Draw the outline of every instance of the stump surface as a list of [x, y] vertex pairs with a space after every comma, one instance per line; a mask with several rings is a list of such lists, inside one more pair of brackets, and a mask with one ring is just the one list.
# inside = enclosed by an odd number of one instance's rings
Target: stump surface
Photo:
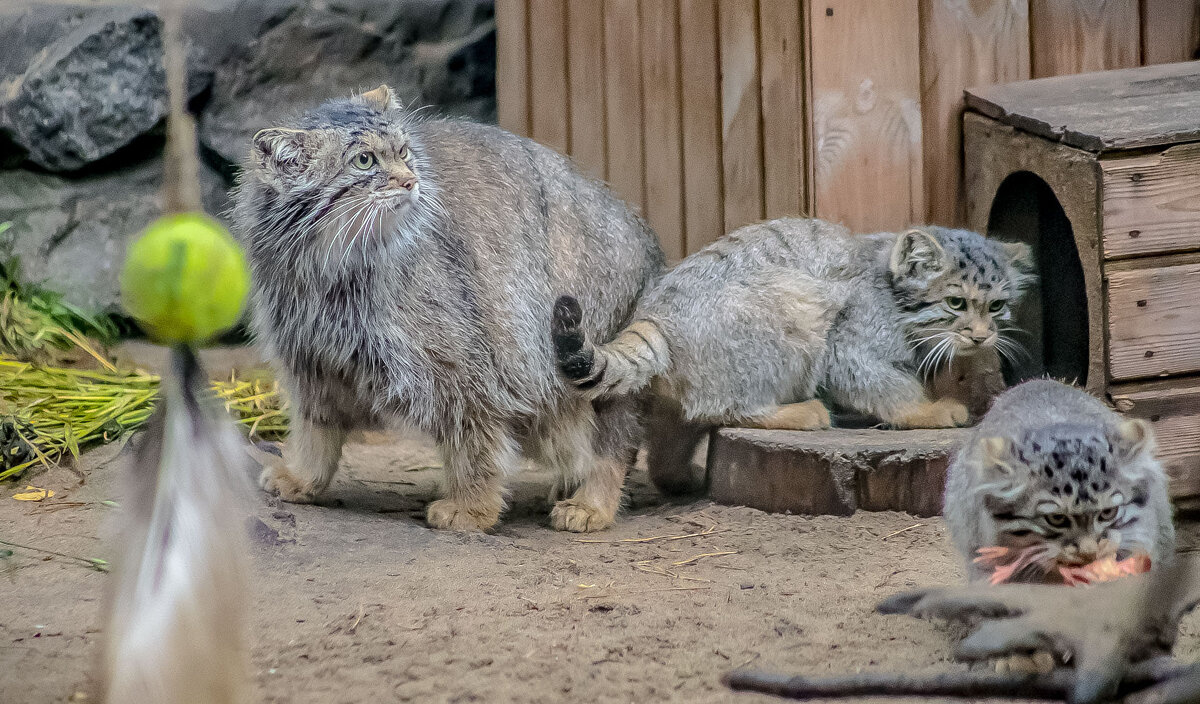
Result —
[[709, 453], [710, 494], [719, 503], [751, 506], [765, 511], [817, 515], [848, 515], [859, 509], [875, 511], [896, 510], [923, 516], [939, 515], [949, 455], [968, 431], [964, 429], [899, 431], [871, 429], [835, 429], [820, 431], [789, 431], [722, 428], [714, 432]]

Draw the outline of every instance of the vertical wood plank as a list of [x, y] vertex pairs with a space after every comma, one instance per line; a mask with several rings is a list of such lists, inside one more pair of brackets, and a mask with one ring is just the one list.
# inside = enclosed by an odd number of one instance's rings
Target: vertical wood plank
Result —
[[686, 254], [690, 254], [721, 237], [724, 232], [723, 184], [723, 159], [721, 141], [721, 91], [716, 0], [680, 0], [681, 78], [683, 95], [682, 118], [683, 134], [683, 170]]
[[606, 102], [607, 180], [621, 197], [638, 208], [644, 208], [644, 159], [642, 125], [642, 103], [640, 42], [631, 39], [640, 36], [639, 0], [604, 0], [605, 70]]
[[1178, 62], [1192, 60], [1200, 46], [1200, 0], [1142, 0], [1141, 31], [1142, 61], [1143, 65]]
[[568, 65], [570, 142], [570, 152], [578, 164], [592, 176], [605, 178], [607, 163], [605, 144], [605, 77], [603, 4], [594, 0], [569, 0], [567, 8]]
[[966, 224], [965, 201], [962, 194], [962, 128], [963, 92], [965, 88], [1022, 80], [1030, 78], [1029, 20], [1027, 0], [920, 0], [921, 110], [923, 137], [923, 167], [927, 223], [951, 226]]
[[530, 13], [531, 119], [532, 137], [539, 142], [567, 155], [569, 146], [566, 38], [566, 8], [562, 0], [530, 0]]
[[1029, 11], [1031, 33], [1032, 73], [1034, 78], [1140, 66], [1141, 46], [1139, 0], [1030, 0]]
[[748, 223], [760, 220], [763, 216], [763, 176], [757, 7], [757, 0], [719, 0], [719, 25], [722, 90], [722, 122], [725, 226], [727, 231]]
[[761, 70], [765, 217], [797, 216], [805, 211], [806, 188], [804, 181], [807, 171], [803, 133], [806, 118], [803, 91], [803, 43], [800, 0], [760, 0], [759, 19], [762, 63]]
[[813, 206], [818, 217], [844, 223], [853, 231], [895, 230], [924, 220], [920, 94], [918, 0], [891, 0], [885, 3], [869, 3], [858, 0], [825, 0], [809, 3], [812, 97], [811, 102], [815, 191]]
[[495, 9], [497, 52], [497, 103], [498, 119], [500, 126], [517, 134], [529, 135], [528, 46], [528, 25], [527, 0], [496, 0]]
[[641, 31], [643, 66], [643, 98], [645, 145], [646, 216], [657, 235], [669, 262], [676, 262], [685, 255], [682, 175], [681, 108], [677, 0], [642, 0]]

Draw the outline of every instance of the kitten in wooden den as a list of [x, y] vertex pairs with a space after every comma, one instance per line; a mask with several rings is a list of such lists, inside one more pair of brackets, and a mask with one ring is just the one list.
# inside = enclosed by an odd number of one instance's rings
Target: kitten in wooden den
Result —
[[253, 327], [293, 401], [287, 466], [267, 468], [260, 484], [289, 501], [310, 502], [331, 483], [348, 432], [403, 420], [432, 434], [445, 453], [446, 496], [428, 506], [427, 522], [438, 529], [485, 530], [496, 524], [505, 504], [505, 478], [517, 470], [523, 453], [558, 470], [561, 478], [550, 521], [557, 530], [592, 531], [611, 526], [621, 498], [624, 475], [638, 444], [638, 426], [632, 400], [592, 400], [566, 392], [545, 327], [558, 291], [580, 291], [588, 311], [579, 322], [586, 335], [610, 339], [628, 323], [638, 297], [662, 269], [663, 255], [650, 228], [602, 184], [579, 173], [568, 160], [545, 147], [492, 126], [420, 116], [399, 106], [386, 85], [360, 96], [328, 102], [298, 119], [258, 133], [235, 196], [234, 222], [251, 261]]
[[[648, 458], [653, 480], [665, 492], [683, 492], [695, 488], [690, 462], [694, 448], [709, 427], [718, 424], [801, 430], [829, 427], [831, 418], [825, 401], [874, 417], [895, 428], [936, 428], [963, 425], [968, 421], [968, 409], [958, 400], [929, 398], [926, 376], [955, 357], [986, 349], [1009, 355], [1018, 348], [1008, 336], [1012, 310], [1031, 279], [1032, 263], [1028, 245], [990, 240], [974, 232], [937, 227], [855, 236], [839, 225], [813, 219], [787, 218], [746, 226], [690, 256], [662, 278], [641, 300], [633, 323], [614, 337], [597, 337], [586, 329], [588, 304], [566, 295], [557, 302], [552, 327], [562, 373], [589, 398], [614, 398], [652, 386], [657, 400]], [[684, 432], [669, 431], [683, 423]]]

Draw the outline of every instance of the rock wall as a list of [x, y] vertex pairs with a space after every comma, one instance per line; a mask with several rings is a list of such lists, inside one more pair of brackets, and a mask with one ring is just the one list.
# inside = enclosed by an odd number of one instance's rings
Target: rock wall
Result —
[[[24, 278], [62, 292], [73, 303], [103, 309], [117, 305], [117, 276], [126, 242], [162, 211], [159, 192], [166, 101], [159, 20], [153, 10], [126, 0], [105, 0], [85, 5], [8, 0], [0, 5], [0, 221], [14, 224], [0, 236], [0, 261], [16, 256]], [[434, 106], [445, 113], [494, 122], [495, 35], [492, 0], [196, 0], [185, 16], [191, 107], [197, 117], [204, 165], [203, 181], [206, 210], [219, 217], [228, 206], [227, 193], [253, 133], [285, 115], [300, 112], [326, 99], [389, 84], [405, 104]]]

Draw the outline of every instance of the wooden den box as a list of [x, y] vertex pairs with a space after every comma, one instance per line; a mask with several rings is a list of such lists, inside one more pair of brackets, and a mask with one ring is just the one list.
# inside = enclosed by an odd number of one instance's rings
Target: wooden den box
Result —
[[1172, 475], [1172, 493], [1178, 503], [1199, 505], [1200, 497], [1200, 61], [1034, 80], [967, 90], [964, 120], [965, 186], [969, 226], [998, 238], [1029, 242], [1038, 256], [1040, 285], [1018, 313], [1018, 322], [1029, 331], [1030, 360], [1012, 374], [1019, 379], [1042, 374], [1075, 381], [1109, 400], [1121, 411], [1151, 420], [1157, 430], [1160, 452]]

